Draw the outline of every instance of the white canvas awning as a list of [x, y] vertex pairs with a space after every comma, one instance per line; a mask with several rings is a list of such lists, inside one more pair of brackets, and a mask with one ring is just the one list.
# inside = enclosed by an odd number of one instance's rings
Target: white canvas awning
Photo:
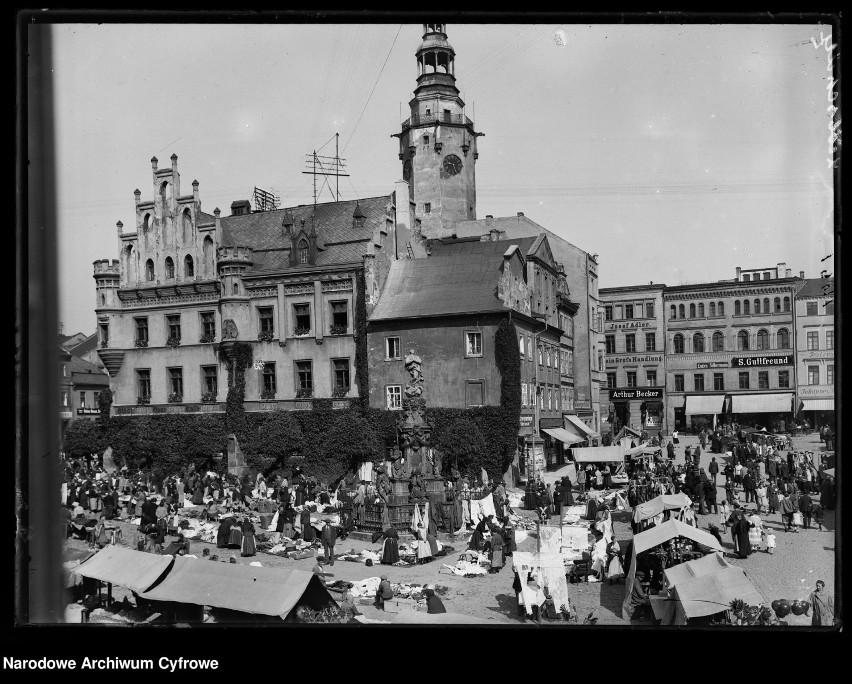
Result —
[[786, 412], [792, 412], [792, 394], [782, 393], [776, 393], [774, 394], [735, 394], [731, 395], [732, 403], [731, 412], [735, 414], [741, 413]]
[[608, 447], [574, 448], [572, 451], [575, 461], [579, 463], [584, 462], [623, 462], [625, 459], [624, 449], [620, 446], [612, 446]]
[[584, 434], [591, 438], [597, 438], [601, 435], [590, 428], [580, 419], [574, 415], [567, 414], [563, 416], [574, 426], [579, 430], [580, 434]]
[[835, 409], [834, 399], [802, 399], [802, 410], [807, 411], [834, 411]]
[[722, 413], [724, 404], [724, 395], [713, 395], [709, 396], [686, 396], [685, 415], [714, 415]]
[[586, 438], [569, 429], [561, 428], [547, 428], [542, 430], [552, 437], [568, 445], [582, 443]]

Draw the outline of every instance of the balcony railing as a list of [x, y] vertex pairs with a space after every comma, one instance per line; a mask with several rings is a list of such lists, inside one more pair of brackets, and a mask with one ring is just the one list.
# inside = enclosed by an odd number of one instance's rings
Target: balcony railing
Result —
[[422, 125], [429, 125], [438, 123], [442, 123], [460, 125], [473, 125], [473, 123], [469, 118], [462, 114], [431, 113], [427, 114], [414, 115], [402, 123], [402, 128], [405, 129], [415, 126]]

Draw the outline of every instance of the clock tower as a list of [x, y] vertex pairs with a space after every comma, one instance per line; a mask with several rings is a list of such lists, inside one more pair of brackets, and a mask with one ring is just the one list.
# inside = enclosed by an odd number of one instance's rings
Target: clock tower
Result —
[[464, 114], [464, 103], [455, 84], [454, 50], [447, 40], [444, 24], [423, 24], [423, 41], [416, 52], [418, 75], [413, 99], [409, 102], [411, 117], [402, 123], [401, 132], [393, 135], [399, 139], [403, 179], [409, 184], [411, 200], [415, 203], [415, 215], [421, 222], [421, 230], [424, 237], [433, 237], [457, 221], [476, 219], [475, 162], [477, 158], [477, 137], [484, 134], [475, 132], [473, 122]]

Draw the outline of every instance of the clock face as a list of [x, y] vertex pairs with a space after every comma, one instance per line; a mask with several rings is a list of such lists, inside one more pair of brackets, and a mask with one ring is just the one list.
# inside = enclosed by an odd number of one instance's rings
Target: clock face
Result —
[[443, 167], [446, 173], [450, 175], [456, 175], [462, 170], [462, 161], [458, 156], [451, 154], [445, 157], [443, 163]]
[[403, 168], [403, 179], [408, 183], [411, 179], [412, 173], [412, 165], [410, 160], [405, 160]]

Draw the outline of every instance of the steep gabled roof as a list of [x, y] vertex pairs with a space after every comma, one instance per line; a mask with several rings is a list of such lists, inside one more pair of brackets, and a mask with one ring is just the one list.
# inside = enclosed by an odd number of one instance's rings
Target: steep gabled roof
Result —
[[67, 349], [73, 355], [81, 358], [86, 354], [96, 349], [98, 342], [98, 337], [97, 333], [93, 333], [83, 341], [76, 345]]

